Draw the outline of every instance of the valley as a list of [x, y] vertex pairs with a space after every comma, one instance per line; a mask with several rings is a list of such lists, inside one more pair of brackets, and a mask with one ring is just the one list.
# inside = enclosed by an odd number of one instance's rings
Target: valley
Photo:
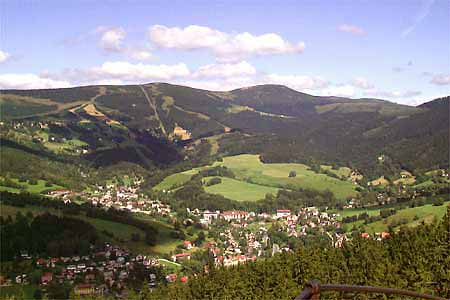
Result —
[[[214, 92], [161, 83], [124, 86], [96, 86], [51, 90], [8, 90], [1, 93], [1, 175], [0, 179], [2, 234], [9, 234], [26, 222], [29, 230], [3, 241], [8, 245], [2, 253], [2, 263], [18, 265], [0, 274], [7, 285], [1, 288], [1, 295], [6, 297], [44, 290], [50, 294], [77, 292], [84, 283], [107, 294], [131, 292], [129, 288], [147, 283], [146, 288], [175, 287], [205, 275], [205, 268], [229, 269], [248, 268], [280, 258], [312, 245], [341, 251], [361, 239], [377, 249], [409, 231], [439, 224], [449, 205], [449, 169], [445, 144], [448, 139], [448, 98], [437, 99], [418, 107], [404, 106], [380, 100], [319, 97], [300, 93], [283, 86], [264, 85], [223, 92]], [[30, 248], [22, 242], [33, 229], [34, 222], [42, 222], [43, 216], [53, 222], [74, 222], [89, 229], [89, 243], [83, 235], [75, 241], [84, 247], [82, 252], [68, 251], [69, 240], [63, 231], [53, 239], [46, 235], [42, 235], [53, 247], [43, 246], [38, 238], [33, 242], [40, 246]], [[96, 253], [109, 252], [117, 259], [104, 258], [96, 259]], [[44, 277], [50, 273], [57, 278], [50, 286]], [[41, 260], [55, 260], [54, 264], [36, 265]], [[65, 271], [75, 265], [77, 272]], [[86, 258], [81, 262], [76, 260], [78, 256]], [[274, 95], [280, 99], [275, 106]], [[68, 262], [60, 261], [68, 255]], [[52, 231], [43, 227], [43, 233]]]

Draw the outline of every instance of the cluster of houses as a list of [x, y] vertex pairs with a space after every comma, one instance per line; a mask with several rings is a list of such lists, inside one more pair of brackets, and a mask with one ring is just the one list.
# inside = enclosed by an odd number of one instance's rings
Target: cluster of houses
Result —
[[[62, 137], [57, 134], [54, 134], [49, 131], [49, 126], [53, 125], [58, 126], [66, 126], [65, 123], [58, 121], [34, 122], [36, 121], [12, 121], [8, 122], [1, 122], [0, 126], [3, 127], [1, 133], [11, 139], [21, 142], [26, 140], [46, 146], [46, 142], [55, 143], [64, 143], [70, 140], [70, 137]], [[86, 143], [78, 145], [72, 144], [71, 147], [65, 147], [64, 150], [72, 154], [80, 155], [89, 153], [89, 147]], [[53, 151], [53, 147], [48, 149]]]
[[[202, 212], [197, 209], [192, 210], [188, 209], [189, 213], [199, 218], [199, 221], [204, 227], [218, 232], [218, 240], [207, 242], [205, 247], [214, 259], [216, 265], [229, 266], [256, 260], [259, 257], [264, 257], [269, 256], [284, 250], [289, 251], [288, 245], [278, 245], [271, 243], [271, 237], [268, 229], [273, 222], [277, 223], [281, 231], [284, 231], [288, 237], [292, 236], [297, 237], [305, 236], [313, 230], [322, 234], [328, 234], [332, 244], [336, 247], [342, 247], [343, 243], [346, 239], [346, 234], [336, 233], [333, 229], [340, 228], [341, 224], [337, 219], [339, 215], [322, 212], [318, 209], [314, 207], [300, 208], [296, 213], [286, 209], [278, 209], [275, 214], [249, 212], [236, 210], [230, 211], [212, 211], [206, 210]], [[195, 250], [191, 241], [184, 241], [183, 245], [185, 252], [172, 255], [171, 259], [175, 262], [182, 263], [183, 261], [191, 259], [191, 252]]]
[[168, 216], [172, 215], [170, 206], [157, 200], [151, 200], [144, 195], [139, 193], [139, 189], [143, 179], [135, 178], [130, 185], [109, 184], [105, 186], [97, 186], [94, 191], [86, 195], [86, 200], [96, 206], [100, 206], [108, 208], [113, 207], [117, 209], [127, 210], [134, 213], [142, 213], [151, 215]]
[[[237, 211], [226, 211], [222, 212], [218, 211], [211, 211], [207, 210], [202, 213], [202, 218], [200, 219], [200, 223], [206, 226], [210, 225], [215, 220], [222, 219], [228, 222], [236, 222], [241, 223], [245, 227], [249, 224], [262, 220], [266, 221], [275, 220], [283, 221], [281, 222], [286, 225], [286, 229], [289, 235], [297, 237], [306, 235], [308, 229], [318, 229], [322, 230], [327, 227], [340, 228], [341, 226], [341, 222], [337, 220], [339, 214], [332, 214], [325, 212], [320, 212], [320, 210], [315, 207], [309, 207], [305, 208], [300, 208], [296, 214], [292, 213], [291, 210], [281, 209], [277, 210], [275, 214], [262, 213], [258, 214], [253, 212]], [[198, 210], [188, 211], [199, 216]]]
[[372, 235], [370, 233], [366, 232], [361, 233], [361, 237], [367, 239], [373, 239], [379, 241], [392, 237], [391, 236], [389, 232], [382, 231], [384, 232], [377, 232]]
[[[93, 250], [92, 246], [90, 255], [66, 257], [36, 258], [36, 268], [42, 270], [42, 275], [40, 279], [40, 285], [45, 286], [55, 282], [60, 284], [69, 283], [74, 286], [74, 293], [78, 295], [88, 295], [109, 293], [112, 289], [119, 290], [124, 288], [132, 270], [139, 264], [148, 269], [152, 267], [159, 266], [159, 260], [139, 254], [134, 256], [127, 250], [117, 246], [105, 244], [103, 248]], [[29, 284], [28, 274], [18, 274], [14, 280], [16, 284]], [[151, 273], [147, 281], [156, 286], [156, 278], [155, 274]], [[20, 259], [30, 260], [34, 258], [25, 253], [20, 253]], [[12, 284], [11, 279], [9, 281], [2, 277], [0, 279], [2, 284], [8, 285]]]

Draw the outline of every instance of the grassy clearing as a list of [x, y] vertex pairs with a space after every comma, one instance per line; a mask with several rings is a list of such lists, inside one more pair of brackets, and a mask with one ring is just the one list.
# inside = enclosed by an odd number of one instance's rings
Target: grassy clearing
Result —
[[[279, 189], [277, 188], [265, 186], [257, 184], [248, 183], [246, 182], [224, 177], [220, 177], [222, 181], [222, 183], [210, 186], [205, 186], [205, 192], [213, 194], [218, 194], [222, 195], [227, 198], [238, 201], [254, 201], [259, 200], [264, 198], [266, 194], [272, 194], [276, 195]], [[203, 182], [208, 182], [212, 177], [205, 177]]]
[[93, 218], [82, 216], [74, 216], [77, 218], [85, 221], [93, 225], [99, 232], [106, 231], [113, 233], [115, 237], [125, 240], [131, 240], [131, 235], [136, 233], [140, 235], [141, 239], [143, 239], [145, 235], [143, 231], [133, 226], [114, 222], [101, 219]]
[[[75, 151], [80, 149], [82, 147], [88, 146], [88, 144], [78, 139], [68, 139], [64, 141], [60, 141], [56, 142], [51, 140], [51, 134], [46, 130], [40, 130], [34, 134], [39, 137], [43, 140], [42, 145], [50, 151], [56, 153], [75, 154]], [[22, 139], [26, 140], [27, 138]]]
[[[283, 163], [265, 164], [260, 161], [258, 155], [245, 154], [241, 155], [225, 157], [222, 162], [216, 161], [212, 166], [225, 166], [233, 171], [236, 176], [235, 180], [253, 184], [271, 188], [280, 188], [293, 189], [297, 188], [310, 189], [322, 191], [329, 190], [339, 199], [343, 199], [357, 194], [355, 188], [357, 187], [349, 181], [342, 180], [323, 174], [319, 174], [311, 171], [307, 165], [292, 163]], [[154, 188], [155, 190], [168, 189], [181, 185], [189, 180], [191, 176], [210, 166], [207, 166], [199, 168], [195, 168], [184, 172], [171, 175], [166, 178]], [[342, 168], [336, 171], [340, 174], [348, 174], [349, 170]], [[288, 177], [290, 171], [296, 171], [297, 176], [292, 178]], [[218, 187], [209, 190], [220, 189]], [[245, 190], [247, 186], [242, 186]], [[232, 193], [229, 191], [223, 191], [224, 192]], [[253, 197], [252, 200], [258, 200]], [[222, 191], [218, 192], [222, 195]]]
[[176, 186], [182, 185], [183, 184], [190, 180], [190, 179], [193, 174], [187, 174], [184, 172], [180, 173], [173, 174], [167, 177], [161, 182], [152, 189], [154, 189], [158, 191], [163, 190], [168, 190]]
[[22, 191], [19, 189], [5, 186], [1, 186], [0, 184], [0, 191], [5, 191], [13, 193], [19, 193]]
[[173, 238], [171, 234], [174, 230], [173, 226], [171, 225], [155, 219], [143, 214], [138, 216], [137, 218], [145, 221], [158, 228], [158, 244], [153, 247], [148, 247], [147, 251], [152, 254], [167, 254], [174, 251], [178, 245], [182, 244], [183, 241], [179, 239]]
[[206, 138], [207, 140], [211, 145], [210, 155], [212, 156], [218, 153], [219, 148], [219, 144], [218, 142], [222, 136], [225, 134], [218, 134], [220, 135], [216, 135]]
[[161, 265], [172, 267], [173, 267], [180, 270], [182, 267], [182, 265], [178, 263], [176, 263], [166, 259], [158, 259], [158, 261], [159, 261]]
[[[322, 191], [328, 189], [334, 193], [336, 197], [341, 199], [350, 196], [354, 196], [358, 193], [355, 190], [356, 186], [350, 182], [337, 179], [323, 174], [319, 174], [311, 171], [307, 165], [292, 163], [283, 163], [265, 164], [260, 161], [258, 155], [253, 155], [245, 154], [243, 155], [225, 157], [222, 162], [216, 162], [215, 165], [223, 165], [229, 168], [235, 173], [238, 180], [246, 179], [251, 182], [256, 184], [281, 188], [297, 188], [312, 189]], [[288, 176], [290, 171], [296, 171], [296, 177], [290, 178]]]
[[0, 184], [0, 191], [6, 191], [14, 193], [19, 193], [23, 191], [24, 191], [35, 194], [39, 194], [45, 191], [51, 190], [64, 189], [64, 187], [54, 184], [50, 186], [46, 186], [47, 181], [43, 180], [37, 180], [37, 184], [34, 185], [29, 183], [28, 181], [24, 182], [19, 182], [19, 179], [15, 178], [11, 178], [12, 181], [22, 187], [21, 189], [15, 187], [1, 186]]
[[434, 184], [435, 183], [431, 180], [426, 180], [428, 181], [425, 181], [421, 183], [414, 185], [415, 188], [422, 188], [430, 186]]
[[405, 225], [413, 227], [418, 225], [422, 223], [422, 222], [429, 223], [433, 221], [436, 217], [439, 221], [444, 215], [448, 205], [450, 205], [450, 201], [448, 201], [443, 204], [445, 205], [438, 206], [428, 205], [412, 208], [407, 208], [399, 211], [394, 215], [382, 220], [369, 224], [365, 226], [366, 231], [372, 233], [377, 232], [386, 231], [390, 225], [394, 225], [395, 228], [399, 227], [399, 223], [405, 223]]
[[325, 165], [321, 165], [321, 168], [325, 170], [327, 170], [335, 174], [340, 177], [349, 177], [351, 174], [351, 169], [347, 167], [341, 167], [338, 169], [333, 169], [332, 166]]
[[357, 215], [364, 213], [366, 213], [370, 216], [380, 215], [379, 214], [381, 209], [380, 208], [372, 209], [358, 208], [354, 208], [356, 209], [346, 209], [339, 211], [335, 212], [338, 213], [340, 215], [340, 219], [344, 218], [345, 217]]
[[415, 179], [414, 177], [409, 177], [407, 178], [401, 178], [394, 181], [394, 184], [398, 185], [399, 184], [410, 185], [414, 184], [416, 180]]

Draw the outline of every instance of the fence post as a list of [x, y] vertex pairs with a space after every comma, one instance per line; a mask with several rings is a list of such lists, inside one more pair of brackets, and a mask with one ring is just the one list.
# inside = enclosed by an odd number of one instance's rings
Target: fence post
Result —
[[301, 294], [297, 296], [295, 300], [320, 300], [320, 282], [317, 280], [310, 280], [312, 281], [308, 281], [305, 285], [305, 287]]

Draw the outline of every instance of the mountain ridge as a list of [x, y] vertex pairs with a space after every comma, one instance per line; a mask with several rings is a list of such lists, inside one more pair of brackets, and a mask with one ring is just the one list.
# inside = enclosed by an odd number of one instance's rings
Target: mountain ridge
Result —
[[[179, 156], [197, 160], [207, 158], [209, 152], [219, 156], [244, 153], [258, 153], [268, 162], [306, 162], [317, 161], [360, 169], [369, 174], [380, 174], [392, 169], [424, 169], [448, 166], [448, 112], [448, 97], [436, 99], [416, 107], [398, 104], [384, 100], [367, 98], [357, 99], [315, 96], [303, 93], [281, 85], [261, 85], [226, 91], [211, 91], [164, 83], [150, 83], [141, 85], [107, 85], [87, 86], [58, 89], [22, 90], [0, 90], [1, 119], [5, 122], [33, 122], [56, 123], [49, 132], [59, 139], [76, 139], [87, 149], [88, 155], [79, 155], [82, 160], [94, 161], [95, 166], [126, 161], [150, 168], [155, 165], [165, 165], [179, 162]], [[10, 128], [9, 137], [3, 133], [2, 139], [10, 139], [24, 146], [53, 151], [56, 146], [49, 141], [34, 142], [18, 135], [17, 130]], [[125, 149], [133, 149], [134, 158], [125, 158]], [[35, 138], [42, 139], [43, 134], [42, 130], [34, 130]], [[376, 158], [381, 155], [388, 157], [381, 165]], [[164, 145], [167, 155], [161, 152], [158, 145]], [[216, 147], [214, 151], [206, 151], [207, 145]], [[110, 160], [116, 153], [119, 159]], [[194, 154], [185, 149], [194, 149]], [[207, 138], [214, 137], [214, 141]]]

